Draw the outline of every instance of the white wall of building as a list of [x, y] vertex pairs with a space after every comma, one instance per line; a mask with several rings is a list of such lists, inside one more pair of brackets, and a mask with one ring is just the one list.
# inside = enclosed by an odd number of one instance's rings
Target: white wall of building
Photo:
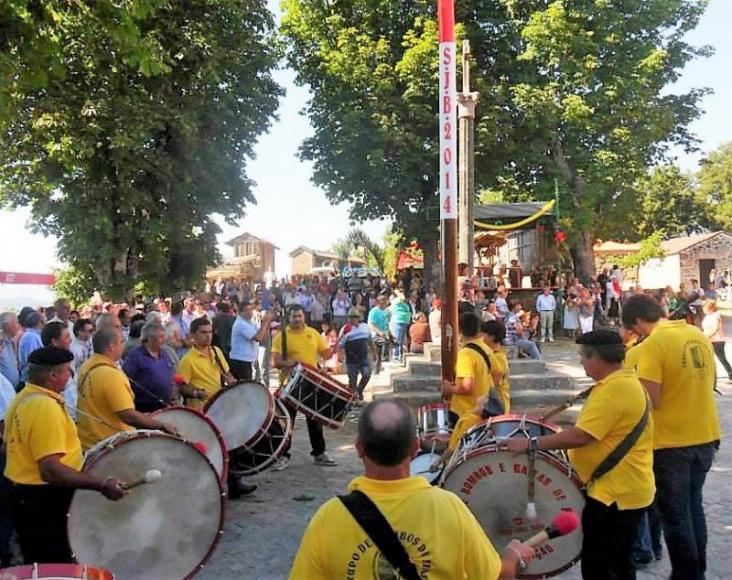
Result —
[[656, 258], [650, 260], [640, 267], [639, 272], [639, 282], [642, 288], [647, 290], [654, 289], [662, 289], [669, 285], [677, 290], [681, 282], [681, 270], [680, 255], [676, 254], [660, 258]]

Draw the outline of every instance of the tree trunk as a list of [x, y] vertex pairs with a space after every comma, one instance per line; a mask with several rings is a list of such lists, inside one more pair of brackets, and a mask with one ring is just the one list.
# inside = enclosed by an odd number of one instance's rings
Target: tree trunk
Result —
[[575, 276], [579, 278], [582, 283], [586, 285], [590, 282], [595, 272], [594, 255], [593, 251], [594, 237], [590, 232], [583, 230], [576, 235], [570, 247], [570, 251], [574, 264]]

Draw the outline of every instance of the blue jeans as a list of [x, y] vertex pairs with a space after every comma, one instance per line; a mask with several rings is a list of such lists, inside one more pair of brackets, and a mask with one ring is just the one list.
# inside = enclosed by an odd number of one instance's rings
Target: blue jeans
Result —
[[702, 500], [702, 490], [706, 475], [711, 466], [715, 451], [715, 443], [658, 450], [654, 451], [654, 470], [657, 488], [657, 500], [662, 519], [665, 538], [672, 566], [672, 580], [701, 580], [705, 579], [707, 531]]
[[517, 339], [513, 344], [518, 347], [531, 357], [530, 358], [537, 360], [541, 360], [541, 354], [537, 346], [533, 341], [525, 339]]
[[393, 356], [396, 361], [401, 361], [402, 357], [404, 343], [408, 326], [405, 322], [404, 324], [394, 324], [390, 325], [390, 331], [394, 338], [394, 343]]
[[[366, 361], [359, 363], [346, 363], [346, 367], [349, 381], [349, 387], [351, 391], [357, 394], [359, 400], [363, 400], [363, 393], [371, 376], [371, 365], [368, 359]], [[361, 377], [360, 383], [358, 380], [359, 373]]]

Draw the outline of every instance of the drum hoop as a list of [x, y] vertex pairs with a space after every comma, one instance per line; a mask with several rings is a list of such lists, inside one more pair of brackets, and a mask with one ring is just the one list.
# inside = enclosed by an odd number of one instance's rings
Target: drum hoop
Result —
[[[570, 463], [560, 460], [550, 453], [543, 450], [539, 450], [536, 455], [541, 457], [554, 467], [558, 469], [567, 476], [570, 481], [575, 484], [581, 494], [584, 495], [584, 487]], [[473, 450], [465, 454], [463, 461], [451, 463], [445, 466], [439, 481], [439, 486], [444, 489], [444, 485], [446, 481], [456, 468], [466, 460], [498, 450], [496, 445], [490, 444]], [[581, 558], [581, 549], [578, 554], [564, 565], [549, 572], [541, 574], [518, 574], [517, 578], [523, 580], [541, 580], [558, 575], [574, 566]]]
[[81, 580], [87, 578], [90, 572], [95, 575], [92, 577], [99, 580], [114, 580], [115, 576], [113, 572], [108, 569], [88, 564], [72, 563], [33, 563], [35, 564], [19, 565], [0, 569], [3, 574], [9, 574], [16, 578], [28, 579], [37, 578], [39, 573], [56, 576], [63, 574], [75, 573], [79, 575], [72, 577]]
[[[274, 418], [274, 397], [270, 396], [267, 414], [264, 423], [258, 427], [257, 431], [250, 439], [246, 441], [239, 447], [230, 450], [227, 448], [228, 452], [234, 455], [243, 447], [249, 447], [254, 445], [259, 442], [262, 437], [266, 434]], [[202, 411], [207, 414], [213, 404], [218, 398], [222, 397], [224, 393], [239, 385], [248, 384], [256, 384], [265, 389], [267, 393], [271, 394], [266, 386], [261, 383], [254, 381], [247, 381], [243, 383], [238, 383], [229, 387], [220, 389], [207, 401]]]
[[[218, 475], [215, 468], [208, 457], [198, 451], [192, 443], [180, 438], [161, 431], [144, 431], [142, 434], [136, 435], [137, 431], [130, 431], [131, 436], [125, 438], [117, 445], [110, 445], [102, 449], [115, 449], [135, 439], [143, 438], [151, 438], [153, 435], [179, 441], [195, 450], [199, 455], [203, 457], [214, 474], [219, 488], [219, 525], [211, 545], [201, 561], [189, 573], [184, 576], [183, 580], [190, 580], [201, 570], [213, 554], [224, 532], [225, 521], [226, 517], [226, 503], [225, 499], [227, 494]], [[70, 518], [74, 504], [77, 499], [77, 494], [74, 492], [67, 514], [67, 537], [71, 538], [70, 529]], [[97, 464], [99, 456], [96, 456], [87, 466], [86, 462], [83, 467], [83, 472]], [[72, 558], [76, 561], [75, 553], [72, 553]]]
[[429, 403], [419, 407], [416, 414], [420, 415], [424, 412], [435, 410], [444, 410], [449, 411], [449, 403]]
[[223, 482], [227, 481], [229, 456], [227, 447], [222, 435], [216, 424], [207, 416], [198, 410], [180, 405], [176, 405], [157, 410], [150, 415], [154, 417], [164, 411], [182, 411], [193, 414], [202, 419], [212, 430], [220, 446], [223, 457], [221, 480]]
[[502, 415], [494, 416], [478, 423], [475, 426], [479, 425], [483, 423], [498, 424], [511, 421], [525, 422], [527, 420], [533, 423], [557, 432], [562, 431], [561, 426], [553, 422], [544, 420], [539, 415], [512, 413]]
[[306, 377], [313, 376], [324, 381], [321, 383], [315, 383], [319, 386], [323, 386], [328, 385], [335, 388], [336, 392], [345, 395], [346, 400], [351, 401], [355, 398], [355, 396], [348, 387], [328, 374], [322, 372], [318, 369], [309, 364], [300, 362], [298, 364], [300, 368], [296, 368], [296, 372], [302, 369], [302, 375]]
[[[277, 450], [280, 451], [285, 445], [287, 441], [291, 439], [293, 430], [293, 422], [286, 405], [283, 401], [277, 399], [276, 404], [281, 414], [285, 419], [285, 432], [281, 443]], [[275, 462], [281, 455], [281, 452], [273, 456], [271, 460], [263, 463], [255, 469], [241, 470], [232, 470], [232, 474], [238, 476], [248, 476], [263, 472], [265, 470]], [[277, 415], [275, 412], [275, 419]]]

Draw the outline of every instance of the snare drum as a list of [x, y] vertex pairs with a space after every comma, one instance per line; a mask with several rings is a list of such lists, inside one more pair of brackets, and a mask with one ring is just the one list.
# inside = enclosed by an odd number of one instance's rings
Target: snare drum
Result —
[[[526, 454], [518, 455], [498, 450], [497, 441], [486, 426], [490, 421], [484, 421], [467, 432], [445, 470], [441, 486], [457, 494], [466, 504], [475, 516], [498, 551], [502, 552], [512, 538], [525, 539], [545, 528], [562, 509], [571, 509], [581, 515], [585, 503], [581, 483], [571, 466], [560, 454], [547, 451], [537, 451], [535, 462], [535, 500], [538, 518], [532, 522], [526, 518], [528, 480], [528, 458]], [[581, 556], [582, 532], [578, 530], [566, 536], [550, 540], [537, 548], [536, 558], [518, 578], [547, 578], [559, 574], [576, 563]], [[523, 436], [518, 429], [513, 436]]]
[[422, 442], [430, 443], [434, 441], [439, 441], [444, 442], [449, 441], [451, 433], [449, 422], [449, 404], [445, 403], [434, 403], [421, 406], [418, 410], [417, 414], [418, 436]]
[[287, 404], [293, 406], [301, 411], [308, 417], [333, 429], [337, 429], [343, 426], [352, 403], [356, 400], [356, 395], [345, 385], [328, 375], [309, 365], [298, 363], [287, 385], [278, 391], [278, 397]]
[[84, 471], [100, 478], [115, 477], [129, 483], [139, 480], [150, 469], [160, 470], [162, 477], [159, 482], [141, 485], [130, 490], [129, 494], [118, 501], [110, 501], [97, 491], [75, 490], [67, 520], [69, 541], [75, 560], [83, 562], [94, 562], [114, 572], [119, 580], [158, 580], [162, 578], [190, 578], [200, 570], [211, 555], [223, 531], [225, 496], [219, 476], [210, 461], [191, 444], [179, 438], [156, 431], [122, 432], [103, 441], [88, 451], [85, 460]]
[[410, 476], [417, 476], [422, 477], [428, 481], [431, 485], [435, 485], [439, 483], [439, 480], [442, 474], [443, 469], [441, 468], [436, 471], [430, 471], [430, 467], [442, 456], [438, 453], [429, 452], [425, 453], [421, 453], [414, 457], [410, 463]]
[[227, 448], [231, 457], [235, 457], [256, 445], [267, 434], [275, 415], [275, 401], [267, 387], [259, 383], [253, 382], [244, 382], [219, 391], [207, 401], [204, 412], [214, 423], [221, 433]]
[[285, 450], [292, 434], [292, 422], [288, 410], [282, 401], [275, 400], [276, 409], [274, 418], [271, 422], [266, 435], [259, 440], [253, 447], [247, 449], [235, 457], [231, 459], [230, 468], [231, 473], [236, 476], [247, 476], [263, 471], [278, 459]]
[[222, 482], [226, 481], [228, 465], [228, 456], [226, 446], [219, 430], [209, 418], [198, 411], [187, 407], [179, 406], [173, 406], [156, 411], [150, 415], [160, 421], [173, 424], [177, 429], [180, 436], [191, 443], [203, 443], [206, 449], [205, 454], [211, 462], [219, 475]]
[[0, 578], [7, 580], [114, 580], [114, 574], [108, 570], [101, 568], [85, 564], [55, 564], [47, 563], [39, 564], [38, 563], [31, 565], [17, 566], [8, 568], [0, 569]]

